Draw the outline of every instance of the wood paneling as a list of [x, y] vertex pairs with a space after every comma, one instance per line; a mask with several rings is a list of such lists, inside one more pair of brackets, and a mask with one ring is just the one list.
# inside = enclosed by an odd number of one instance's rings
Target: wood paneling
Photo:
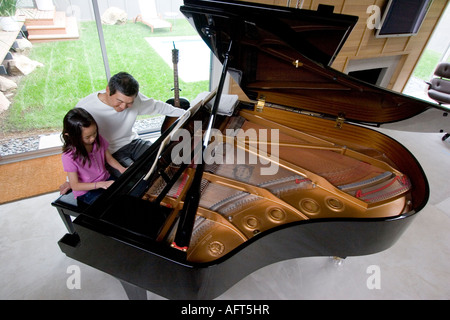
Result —
[[368, 0], [366, 1], [346, 0], [342, 13], [352, 15], [356, 15], [360, 17], [358, 22], [335, 62], [332, 66], [340, 71], [344, 72], [349, 60], [356, 59], [364, 59], [397, 55], [401, 56], [401, 60], [389, 84], [388, 88], [397, 91], [402, 91], [413, 71], [437, 23], [445, 8], [447, 0], [435, 0], [432, 4], [418, 35], [408, 37], [380, 38], [375, 38], [375, 30], [370, 30], [367, 26], [367, 20], [371, 14], [366, 12], [368, 7], [373, 4], [379, 6], [382, 10], [386, 4], [387, 0]]

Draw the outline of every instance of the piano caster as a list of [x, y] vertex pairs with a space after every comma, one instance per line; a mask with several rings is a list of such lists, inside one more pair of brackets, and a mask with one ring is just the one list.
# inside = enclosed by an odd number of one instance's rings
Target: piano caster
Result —
[[331, 256], [332, 262], [333, 264], [338, 267], [342, 266], [344, 263], [344, 259], [346, 258], [336, 257], [338, 256], [333, 256], [332, 258]]

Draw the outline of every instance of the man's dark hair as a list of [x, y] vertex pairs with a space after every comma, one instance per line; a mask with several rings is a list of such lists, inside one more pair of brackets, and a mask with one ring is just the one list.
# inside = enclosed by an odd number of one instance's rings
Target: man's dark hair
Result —
[[126, 96], [133, 97], [137, 95], [139, 91], [139, 84], [137, 80], [135, 80], [133, 76], [125, 72], [119, 72], [110, 78], [108, 85], [110, 91], [110, 95], [114, 94], [118, 91]]

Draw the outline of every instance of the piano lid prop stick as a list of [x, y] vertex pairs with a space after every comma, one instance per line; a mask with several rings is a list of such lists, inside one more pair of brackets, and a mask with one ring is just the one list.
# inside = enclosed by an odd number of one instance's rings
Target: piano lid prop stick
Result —
[[178, 121], [175, 126], [172, 130], [170, 134], [161, 142], [157, 155], [150, 169], [143, 179], [143, 180], [147, 181], [153, 172], [157, 164], [159, 158], [165, 146], [171, 141], [173, 136], [182, 125], [189, 119], [191, 115], [195, 114], [199, 107], [207, 103], [216, 95], [217, 89], [209, 94], [205, 99], [201, 101], [194, 106], [192, 106], [176, 121]]
[[167, 144], [172, 138], [175, 133], [184, 123], [190, 116], [191, 114], [189, 110], [187, 110], [179, 119], [179, 120], [176, 125], [172, 131], [164, 140], [160, 145], [159, 149], [151, 168], [150, 169], [144, 178], [146, 182], [150, 176], [153, 172], [155, 168], [162, 151]]
[[[187, 193], [183, 208], [181, 212], [178, 227], [172, 247], [182, 251], [187, 251], [190, 241], [200, 198], [200, 193], [201, 183], [205, 166], [203, 161], [197, 165], [192, 183]], [[204, 136], [202, 151], [203, 153], [209, 143], [211, 136], [211, 132], [216, 118], [222, 92], [227, 72], [229, 56], [231, 50], [232, 42], [230, 42], [224, 61], [216, 98], [211, 113], [207, 129]]]

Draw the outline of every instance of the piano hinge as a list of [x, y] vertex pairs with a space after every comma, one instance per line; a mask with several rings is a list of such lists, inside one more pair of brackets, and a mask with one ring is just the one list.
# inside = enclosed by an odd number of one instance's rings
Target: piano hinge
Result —
[[255, 111], [258, 112], [262, 112], [264, 108], [265, 104], [265, 96], [260, 96], [260, 98], [258, 100], [256, 105], [255, 106]]
[[345, 121], [345, 114], [341, 113], [339, 113], [338, 117], [336, 119], [335, 127], [339, 129], [341, 129], [343, 125], [343, 124]]

